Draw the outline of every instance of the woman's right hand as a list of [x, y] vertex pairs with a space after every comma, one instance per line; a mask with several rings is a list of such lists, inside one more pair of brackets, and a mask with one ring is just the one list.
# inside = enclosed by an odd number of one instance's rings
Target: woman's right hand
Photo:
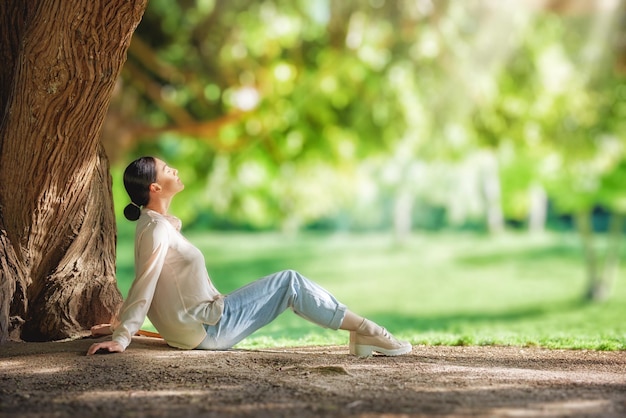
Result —
[[104, 341], [106, 342], [95, 343], [91, 345], [87, 352], [87, 355], [92, 355], [96, 354], [99, 350], [108, 351], [109, 353], [120, 352], [120, 353], [125, 351], [125, 349], [122, 345], [115, 341]]

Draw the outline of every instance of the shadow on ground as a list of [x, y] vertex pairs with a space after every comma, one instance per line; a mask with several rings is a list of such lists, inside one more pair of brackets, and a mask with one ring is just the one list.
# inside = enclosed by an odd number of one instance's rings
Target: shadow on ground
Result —
[[415, 347], [412, 354], [393, 358], [379, 357], [361, 359], [346, 355], [346, 347], [302, 347], [267, 350], [236, 350], [219, 352], [183, 351], [170, 348], [160, 340], [137, 336], [125, 353], [86, 357], [84, 353], [93, 340], [89, 339], [54, 343], [11, 343], [0, 346], [0, 416], [49, 416], [62, 417], [85, 416], [111, 417], [128, 416], [155, 417], [178, 416], [306, 417], [439, 416], [623, 416], [626, 412], [626, 357], [623, 352], [609, 352], [527, 349], [508, 347]]

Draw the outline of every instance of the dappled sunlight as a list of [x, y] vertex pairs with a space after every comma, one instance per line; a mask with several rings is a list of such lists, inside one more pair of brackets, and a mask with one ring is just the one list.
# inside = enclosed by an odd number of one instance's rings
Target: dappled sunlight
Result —
[[39, 375], [63, 373], [69, 370], [69, 367], [53, 366], [38, 366], [40, 367], [33, 366], [27, 359], [18, 361], [13, 360], [5, 361], [0, 361], [0, 372], [8, 375], [13, 374], [23, 375], [26, 374]]
[[[125, 397], [130, 398], [157, 398], [180, 397], [205, 396], [211, 391], [208, 390], [174, 389], [172, 390], [125, 390], [103, 391], [99, 390], [95, 391], [87, 391], [76, 395], [76, 400], [91, 401], [109, 401]], [[228, 389], [235, 390], [240, 389], [240, 387], [232, 387]]]
[[464, 380], [478, 379], [487, 375], [495, 382], [500, 381], [513, 382], [517, 386], [522, 386], [527, 382], [546, 382], [566, 380], [572, 382], [583, 382], [595, 384], [626, 384], [626, 376], [620, 373], [608, 371], [590, 371], [546, 370], [543, 368], [524, 368], [493, 366], [453, 365], [443, 365], [439, 364], [430, 366], [423, 364], [419, 368], [422, 373], [427, 373], [436, 368], [436, 373], [443, 375], [454, 375], [465, 376]]
[[[8, 342], [0, 347], [0, 416], [304, 416], [399, 417], [414, 416], [626, 416], [626, 278], [618, 267], [625, 261], [626, 203], [626, 0], [387, 0], [131, 1], [100, 2], [120, 24], [127, 6], [145, 14], [124, 36], [123, 52], [99, 48], [86, 64], [121, 69], [116, 88], [97, 79], [115, 74], [63, 78], [63, 68], [79, 68], [82, 54], [58, 54], [57, 67], [12, 65], [53, 61], [54, 48], [36, 48], [44, 22], [52, 40], [80, 53], [117, 24], [56, 33], [51, 9], [10, 1], [1, 7], [9, 64], [2, 70], [7, 128], [43, 126], [39, 138], [2, 128], [2, 161], [28, 161], [40, 177], [41, 195], [0, 196], [0, 234], [10, 240], [0, 274], [9, 272], [4, 337], [44, 340], [26, 334], [44, 332], [66, 339], [59, 342]], [[115, 250], [118, 287], [125, 298], [134, 280], [145, 310], [131, 308], [122, 319], [149, 314], [167, 337], [171, 316], [154, 304], [161, 300], [160, 284], [141, 273], [143, 248], [153, 240], [121, 215], [130, 200], [123, 181], [125, 165], [140, 155], [155, 155], [178, 169], [185, 187], [170, 203], [172, 189], [150, 170], [125, 179], [135, 206], [155, 208], [153, 197], [183, 222], [182, 233], [204, 256], [192, 270], [206, 269], [217, 292], [225, 296], [225, 316], [233, 314], [233, 290], [280, 270], [295, 270], [324, 288], [351, 311], [378, 324], [414, 346], [407, 355], [359, 357], [349, 354], [350, 332], [324, 328], [302, 318], [316, 316], [290, 309], [227, 351], [177, 350], [162, 339], [134, 336], [125, 353], [85, 355], [94, 342], [111, 341], [112, 336], [88, 337], [90, 322], [105, 316], [98, 301], [113, 297], [106, 292], [86, 291], [68, 305], [47, 294], [65, 290], [64, 276], [90, 278], [81, 267], [111, 259]], [[60, 104], [79, 83], [96, 88], [90, 100], [70, 103], [100, 116], [84, 127], [72, 106], [41, 106], [57, 98]], [[119, 217], [118, 229], [96, 227], [88, 243], [75, 234], [93, 218], [91, 210]], [[193, 300], [194, 291], [183, 285], [177, 294], [182, 320], [210, 304], [211, 297]], [[88, 132], [92, 147], [73, 141], [74, 153], [58, 153], [73, 126]], [[102, 255], [70, 267], [64, 254], [84, 244]], [[68, 230], [43, 256], [51, 228]], [[97, 168], [110, 169], [111, 178], [89, 176]], [[69, 203], [71, 210], [52, 219], [46, 216]], [[296, 300], [320, 302], [308, 292], [299, 292]], [[86, 162], [76, 171], [63, 171], [78, 159]], [[4, 164], [0, 174], [10, 180], [13, 172]], [[103, 204], [94, 206], [92, 196], [103, 196]], [[144, 329], [157, 331], [147, 317]]]
[[[245, 399], [230, 406], [222, 404], [216, 405], [211, 401], [219, 396], [218, 391], [209, 388], [202, 390], [198, 390], [179, 388], [181, 389], [147, 390], [125, 390], [103, 391], [97, 390], [80, 393], [71, 397], [72, 402], [84, 402], [90, 404], [99, 404], [111, 402], [118, 402], [127, 399], [149, 402], [175, 402], [171, 405], [156, 406], [147, 409], [158, 409], [162, 412], [175, 410], [181, 412], [185, 406], [192, 406], [201, 410], [209, 410], [213, 413], [259, 413], [263, 412], [268, 414], [277, 413], [284, 410], [290, 410], [300, 407], [306, 407], [306, 403], [297, 401], [271, 402], [256, 402]], [[240, 393], [245, 389], [245, 385], [228, 385], [220, 384], [219, 393]], [[181, 402], [186, 402], [186, 405], [177, 405]]]
[[613, 401], [605, 399], [585, 399], [579, 398], [562, 401], [531, 403], [523, 407], [517, 407], [495, 408], [485, 411], [486, 416], [531, 417], [550, 417], [575, 416], [579, 415], [588, 416], [603, 416], [612, 408]]
[[182, 353], [177, 351], [173, 351], [171, 352], [164, 352], [157, 354], [153, 355], [153, 358], [158, 359], [171, 359], [179, 357], [181, 354]]
[[0, 361], [0, 366], [2, 371], [5, 372], [7, 371], [19, 369], [25, 366], [25, 361]]

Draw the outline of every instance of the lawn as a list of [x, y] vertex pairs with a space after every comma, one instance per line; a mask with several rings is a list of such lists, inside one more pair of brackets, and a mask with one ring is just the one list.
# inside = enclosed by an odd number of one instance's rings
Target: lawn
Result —
[[[508, 345], [582, 349], [626, 350], [626, 284], [623, 275], [618, 278], [610, 301], [599, 304], [584, 303], [582, 296], [585, 288], [584, 266], [577, 235], [564, 233], [535, 236], [508, 233], [497, 237], [465, 233], [417, 234], [402, 247], [395, 245], [388, 234], [359, 235], [304, 233], [296, 237], [286, 237], [277, 233], [225, 233], [189, 231], [185, 235], [203, 251], [212, 280], [221, 292], [226, 293], [262, 276], [283, 269], [294, 269], [322, 285], [353, 310], [382, 324], [399, 337], [416, 344], [437, 345]], [[240, 348], [277, 347], [281, 346], [347, 344], [347, 333], [321, 329], [288, 312], [240, 344]], [[118, 282], [124, 295], [132, 280], [132, 231], [122, 225], [118, 246]]]

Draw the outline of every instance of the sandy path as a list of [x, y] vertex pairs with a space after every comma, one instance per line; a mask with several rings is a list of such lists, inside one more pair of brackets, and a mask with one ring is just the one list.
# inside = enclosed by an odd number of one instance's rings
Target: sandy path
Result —
[[168, 347], [160, 340], [137, 336], [126, 353], [87, 357], [83, 355], [93, 339], [47, 343], [10, 343], [0, 346], [0, 416], [59, 417], [154, 417], [177, 416], [331, 417], [474, 416], [534, 416], [551, 417], [574, 416], [626, 417], [626, 352], [604, 352], [505, 347], [415, 347], [411, 355], [392, 358], [380, 357], [361, 359], [347, 355], [347, 347], [305, 347], [274, 350], [213, 352], [176, 350]]

